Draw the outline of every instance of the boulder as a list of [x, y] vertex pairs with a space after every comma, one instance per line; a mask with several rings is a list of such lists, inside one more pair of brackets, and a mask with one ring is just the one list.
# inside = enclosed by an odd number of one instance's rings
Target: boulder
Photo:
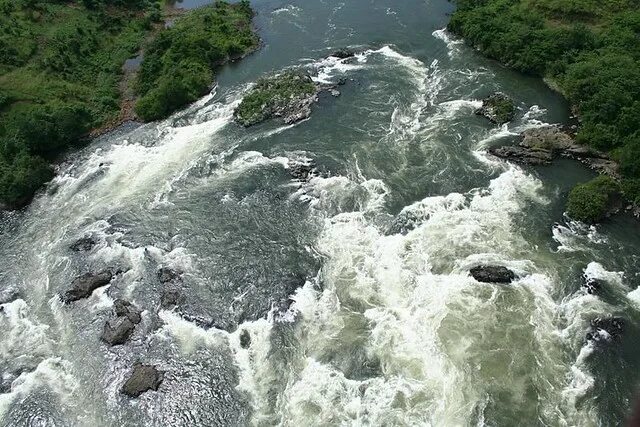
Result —
[[180, 290], [175, 287], [171, 286], [169, 287], [165, 287], [162, 292], [160, 300], [161, 307], [164, 309], [169, 309], [183, 302], [184, 299], [182, 295]]
[[582, 285], [582, 286], [588, 294], [598, 294], [603, 289], [606, 284], [605, 282], [599, 279], [590, 278], [586, 278]]
[[251, 338], [250, 334], [248, 330], [244, 329], [241, 333], [239, 337], [240, 344], [241, 348], [246, 349], [251, 345]]
[[294, 178], [299, 181], [308, 181], [309, 179], [315, 171], [315, 162], [311, 160], [312, 161], [297, 162], [293, 162], [289, 164], [288, 171], [290, 175]]
[[114, 300], [114, 311], [117, 317], [125, 317], [134, 324], [140, 323], [141, 319], [141, 310], [131, 303], [125, 300], [121, 299]]
[[619, 340], [624, 330], [624, 320], [619, 317], [609, 316], [611, 317], [597, 317], [590, 322], [590, 328], [586, 335], [585, 340], [600, 344], [614, 341], [615, 340]]
[[497, 266], [484, 265], [480, 266], [477, 266], [470, 269], [470, 273], [474, 279], [480, 282], [491, 283], [511, 283], [516, 277], [512, 271], [503, 266]]
[[492, 122], [501, 125], [510, 121], [514, 118], [516, 109], [514, 103], [508, 96], [500, 92], [498, 92], [489, 96], [482, 101], [482, 107], [476, 110], [476, 115], [481, 115], [487, 118]]
[[494, 156], [512, 161], [519, 164], [536, 165], [549, 165], [555, 156], [551, 150], [543, 149], [535, 149], [524, 147], [519, 145], [517, 146], [505, 146], [489, 149], [489, 153], [493, 154]]
[[89, 296], [98, 288], [107, 285], [111, 282], [113, 275], [111, 271], [106, 270], [96, 273], [86, 273], [75, 278], [71, 284], [71, 289], [68, 290], [60, 297], [64, 303], [69, 303]]
[[78, 240], [69, 246], [71, 250], [77, 252], [87, 252], [91, 250], [98, 242], [91, 237], [83, 237]]
[[136, 306], [125, 300], [117, 299], [114, 303], [114, 308], [115, 316], [107, 321], [104, 326], [100, 339], [111, 346], [123, 344], [129, 339], [133, 332], [136, 324], [140, 323], [141, 319], [140, 311]]
[[136, 364], [131, 374], [124, 384], [121, 390], [122, 393], [130, 397], [137, 397], [149, 390], [157, 390], [159, 386], [162, 382], [164, 377], [164, 373], [158, 370], [155, 366], [140, 364]]
[[348, 58], [356, 56], [355, 55], [355, 51], [352, 50], [347, 48], [342, 48], [333, 52], [330, 56], [333, 57], [340, 59], [344, 59]]
[[160, 282], [164, 284], [170, 282], [174, 283], [182, 281], [182, 273], [176, 270], [167, 267], [163, 267], [158, 270], [157, 275]]

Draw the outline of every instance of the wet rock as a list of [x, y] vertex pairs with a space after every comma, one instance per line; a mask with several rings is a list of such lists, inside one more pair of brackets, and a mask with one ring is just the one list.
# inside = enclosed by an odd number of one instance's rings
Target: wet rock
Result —
[[165, 287], [162, 292], [160, 301], [161, 307], [165, 309], [169, 309], [178, 305], [182, 303], [184, 299], [181, 292], [179, 288], [173, 287]]
[[241, 333], [239, 337], [240, 344], [241, 348], [246, 349], [251, 345], [251, 338], [250, 334], [248, 330], [244, 329]]
[[[218, 326], [213, 318], [205, 316], [191, 314], [183, 313], [180, 315], [183, 319], [203, 329], [209, 329], [213, 327], [218, 327]], [[221, 329], [223, 328], [218, 328]]]
[[112, 346], [124, 344], [130, 337], [135, 329], [135, 325], [141, 321], [140, 311], [136, 306], [125, 300], [119, 299], [114, 302], [114, 311], [116, 316], [108, 320], [105, 324], [101, 336], [101, 340]]
[[124, 344], [129, 338], [135, 329], [135, 325], [125, 316], [121, 316], [108, 320], [105, 324], [100, 339], [111, 346]]
[[598, 294], [603, 289], [606, 284], [605, 282], [599, 279], [589, 278], [585, 278], [585, 280], [582, 285], [586, 292], [590, 294]]
[[169, 283], [170, 282], [174, 283], [182, 281], [182, 273], [167, 267], [164, 267], [159, 269], [157, 273], [159, 281], [163, 284]]
[[342, 48], [333, 52], [330, 56], [335, 57], [340, 59], [344, 59], [352, 57], [354, 57], [356, 53], [355, 51], [347, 48]]
[[619, 340], [624, 330], [624, 321], [621, 317], [597, 317], [590, 322], [590, 328], [585, 337], [587, 341], [591, 341], [599, 344], [610, 342], [615, 340]]
[[86, 273], [75, 278], [71, 284], [71, 289], [68, 290], [60, 297], [64, 303], [69, 303], [89, 296], [98, 288], [106, 285], [110, 283], [113, 277], [112, 271], [105, 270], [97, 273]]
[[339, 90], [333, 88], [329, 90], [330, 94], [335, 97], [339, 97], [341, 94]]
[[476, 280], [480, 282], [493, 283], [511, 283], [516, 277], [512, 271], [503, 266], [492, 266], [484, 265], [482, 266], [477, 266], [470, 269], [470, 273], [474, 278]]
[[20, 292], [18, 288], [11, 286], [9, 286], [4, 288], [0, 289], [0, 305], [9, 303], [14, 301], [20, 298]]
[[312, 161], [297, 162], [293, 162], [289, 164], [288, 171], [291, 176], [296, 179], [300, 181], [308, 181], [309, 179], [315, 171], [315, 162], [311, 160]]
[[118, 299], [114, 301], [114, 311], [117, 317], [125, 317], [129, 319], [133, 324], [138, 324], [141, 320], [141, 310], [133, 304], [128, 301], [122, 299]]
[[164, 373], [158, 370], [156, 367], [151, 365], [138, 364], [135, 365], [131, 374], [124, 384], [121, 390], [122, 393], [130, 397], [137, 397], [149, 390], [157, 390], [159, 386], [163, 381]]
[[89, 236], [90, 237], [84, 237], [71, 244], [70, 247], [71, 250], [77, 252], [87, 252], [91, 250], [97, 244], [96, 240]]
[[476, 115], [481, 115], [487, 118], [492, 122], [501, 125], [510, 121], [514, 118], [516, 109], [512, 100], [503, 93], [498, 92], [489, 96], [482, 101], [482, 107], [476, 110]]
[[543, 149], [535, 149], [519, 146], [503, 146], [489, 149], [490, 153], [497, 157], [506, 159], [520, 164], [535, 165], [546, 165], [550, 164], [554, 157], [555, 157], [551, 150]]

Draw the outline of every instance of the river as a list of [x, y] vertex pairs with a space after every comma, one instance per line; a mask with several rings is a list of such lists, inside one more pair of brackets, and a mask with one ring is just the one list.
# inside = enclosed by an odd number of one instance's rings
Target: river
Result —
[[[579, 164], [564, 159], [547, 168], [522, 168], [489, 156], [486, 148], [510, 142], [524, 129], [569, 121], [567, 102], [537, 79], [525, 77], [484, 58], [443, 30], [455, 5], [445, 0], [254, 1], [262, 49], [220, 71], [214, 92], [163, 122], [121, 128], [66, 158], [55, 181], [24, 211], [2, 215], [0, 226], [0, 287], [19, 289], [20, 298], [3, 305], [0, 320], [0, 370], [5, 387], [0, 395], [0, 418], [6, 426], [161, 426], [488, 425], [619, 425], [633, 404], [640, 371], [640, 291], [636, 290], [640, 271], [638, 222], [622, 215], [594, 228], [569, 221], [562, 213], [568, 189], [594, 175]], [[291, 66], [305, 67], [321, 82], [346, 81], [338, 98], [322, 94], [309, 119], [289, 127], [274, 121], [246, 129], [234, 124], [231, 112], [259, 76]], [[116, 298], [127, 298], [144, 311], [129, 343], [110, 348], [98, 339]], [[64, 306], [58, 297], [77, 275], [106, 268], [121, 270], [114, 280], [88, 298]], [[519, 111], [515, 120], [499, 128], [473, 113], [483, 97], [499, 89], [515, 99]], [[136, 361], [155, 365], [165, 373], [161, 387], [132, 400], [119, 391]], [[162, 288], [156, 273], [162, 266], [183, 272], [183, 317], [177, 311], [159, 308]], [[467, 274], [470, 267], [484, 263], [507, 266], [520, 276], [511, 285], [481, 284]], [[592, 319], [611, 315], [624, 318], [624, 333], [618, 339], [585, 340]], [[287, 173], [294, 164], [313, 160], [318, 171], [309, 181], [297, 182]], [[581, 287], [584, 275], [606, 281], [605, 292], [592, 296]], [[88, 252], [73, 252], [68, 247], [82, 236], [93, 236], [98, 244]], [[361, 52], [353, 60], [328, 57], [333, 50], [348, 46]], [[202, 328], [192, 318], [214, 319], [214, 327]], [[240, 345], [240, 336], [248, 331], [251, 345]]]

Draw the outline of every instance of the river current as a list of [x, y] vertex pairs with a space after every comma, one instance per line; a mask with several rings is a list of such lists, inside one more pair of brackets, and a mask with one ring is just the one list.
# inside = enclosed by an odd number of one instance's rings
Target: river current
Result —
[[[124, 126], [65, 159], [54, 182], [24, 211], [2, 215], [0, 226], [0, 287], [19, 289], [20, 298], [1, 306], [0, 318], [0, 371], [4, 385], [0, 397], [0, 424], [8, 426], [180, 426], [487, 425], [618, 425], [633, 405], [640, 369], [640, 291], [636, 289], [640, 270], [638, 223], [622, 215], [594, 228], [570, 221], [563, 213], [567, 190], [593, 173], [567, 159], [537, 170], [513, 165], [486, 154], [488, 147], [513, 142], [524, 129], [569, 121], [567, 102], [536, 79], [524, 77], [484, 58], [443, 30], [455, 5], [443, 0], [260, 1], [254, 1], [256, 26], [264, 44], [258, 52], [221, 70], [212, 93], [163, 122]], [[308, 120], [287, 127], [275, 121], [246, 129], [233, 123], [232, 111], [257, 77], [292, 66], [304, 67], [321, 83], [344, 81], [339, 98], [323, 93]], [[125, 298], [144, 310], [130, 342], [110, 348], [98, 339], [116, 298]], [[73, 304], [63, 305], [58, 297], [77, 275], [107, 268], [121, 271], [110, 285]], [[119, 392], [136, 361], [155, 365], [165, 373], [161, 387], [132, 400]], [[499, 90], [514, 98], [519, 109], [515, 120], [499, 128], [473, 113], [485, 96]], [[183, 273], [183, 313], [160, 307], [161, 286], [156, 271], [164, 266]], [[478, 283], [468, 274], [469, 268], [481, 264], [505, 265], [520, 276], [510, 285]], [[585, 340], [592, 319], [607, 316], [622, 316], [625, 327], [620, 339]], [[313, 161], [318, 170], [308, 181], [298, 182], [288, 173], [294, 165]], [[581, 285], [586, 277], [604, 280], [606, 292], [591, 296]], [[73, 252], [68, 246], [85, 235], [98, 242], [89, 252]], [[329, 55], [343, 46], [358, 50], [356, 57], [341, 60]], [[194, 319], [214, 319], [210, 329]], [[240, 335], [249, 333], [250, 345], [241, 345]]]

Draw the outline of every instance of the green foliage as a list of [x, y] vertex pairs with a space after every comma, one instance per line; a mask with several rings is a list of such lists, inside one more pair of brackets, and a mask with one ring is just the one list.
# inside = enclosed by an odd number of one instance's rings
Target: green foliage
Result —
[[137, 115], [145, 121], [163, 118], [182, 106], [194, 101], [206, 91], [212, 82], [214, 68], [229, 59], [246, 53], [257, 47], [257, 39], [251, 28], [251, 20], [253, 13], [246, 0], [236, 4], [218, 1], [213, 5], [200, 8], [192, 11], [177, 20], [172, 27], [162, 30], [146, 48], [144, 59], [138, 74], [136, 88], [141, 96], [135, 107]]
[[158, 10], [143, 0], [96, 0], [70, 4], [63, 0], [0, 0], [0, 204], [17, 207], [27, 202], [41, 185], [52, 177], [52, 169], [47, 163], [69, 146], [78, 144], [91, 127], [98, 126], [119, 113], [119, 87], [122, 64], [139, 49], [141, 41], [148, 30], [148, 19], [140, 9]]
[[[450, 30], [463, 36], [486, 55], [523, 72], [547, 77], [562, 91], [579, 113], [581, 125], [576, 138], [578, 142], [609, 152], [619, 161], [624, 185], [640, 179], [640, 6], [636, 0], [457, 0], [458, 7], [449, 24]], [[570, 198], [572, 216], [590, 219], [597, 217], [605, 197], [599, 192], [593, 192], [593, 186], [578, 186]], [[625, 195], [636, 201], [639, 192], [625, 189]], [[594, 193], [594, 201], [581, 197]]]
[[621, 189], [619, 184], [614, 180], [607, 176], [599, 176], [586, 183], [578, 185], [572, 189], [569, 195], [567, 205], [567, 213], [571, 218], [588, 223], [594, 223], [603, 219], [611, 208], [612, 203], [619, 197]]
[[281, 74], [260, 79], [252, 90], [245, 96], [235, 112], [236, 120], [244, 126], [249, 126], [265, 120], [271, 116], [275, 110], [284, 108], [293, 101], [306, 97], [316, 92], [316, 88], [309, 76], [293, 71], [288, 71]]

